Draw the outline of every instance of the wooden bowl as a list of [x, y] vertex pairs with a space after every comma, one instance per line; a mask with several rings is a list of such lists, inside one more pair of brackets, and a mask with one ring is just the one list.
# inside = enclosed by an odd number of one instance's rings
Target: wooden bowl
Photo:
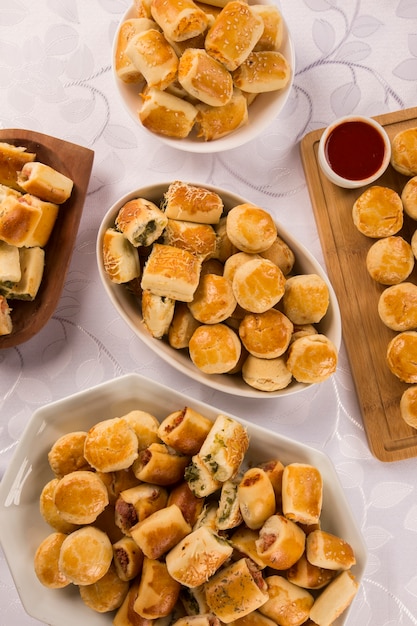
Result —
[[0, 134], [0, 141], [28, 148], [28, 152], [35, 152], [37, 160], [56, 169], [73, 180], [74, 184], [71, 196], [60, 208], [51, 236], [45, 248], [45, 268], [39, 291], [33, 301], [9, 300], [12, 311], [13, 330], [11, 334], [0, 336], [0, 349], [13, 347], [29, 340], [45, 325], [52, 315], [60, 298], [78, 230], [93, 163], [94, 151], [78, 145], [47, 135], [22, 129], [1, 129]]

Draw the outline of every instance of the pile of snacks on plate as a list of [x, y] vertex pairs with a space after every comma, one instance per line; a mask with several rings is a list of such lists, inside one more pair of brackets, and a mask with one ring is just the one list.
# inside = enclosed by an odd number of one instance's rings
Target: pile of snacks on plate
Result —
[[38, 545], [34, 559], [35, 572], [42, 584], [56, 589], [75, 584], [86, 606], [101, 613], [114, 611], [113, 626], [128, 626], [166, 618], [176, 626], [266, 623], [300, 625], [310, 620], [319, 626], [329, 626], [349, 605], [357, 592], [358, 584], [351, 570], [356, 561], [352, 545], [322, 527], [323, 479], [318, 469], [311, 464], [295, 462], [283, 465], [279, 459], [246, 463], [249, 439], [243, 424], [221, 413], [212, 421], [189, 406], [169, 414], [160, 421], [150, 413], [138, 409], [121, 416], [97, 422], [89, 431], [71, 432], [60, 437], [49, 450], [48, 461], [54, 476], [44, 487], [40, 496], [40, 512], [53, 531]]
[[152, 132], [174, 138], [186, 138], [195, 127], [198, 137], [206, 141], [215, 140], [232, 132], [248, 122], [248, 108], [258, 94], [283, 89], [289, 82], [292, 70], [288, 61], [280, 51], [284, 35], [284, 25], [281, 14], [275, 5], [250, 5], [242, 0], [207, 1], [196, 3], [191, 0], [139, 0], [134, 4], [135, 17], [124, 21], [121, 25], [117, 37], [114, 62], [116, 75], [122, 82], [138, 85], [138, 115], [142, 125]]
[[60, 207], [71, 195], [74, 182], [53, 168], [36, 160], [36, 153], [30, 152], [24, 147], [1, 142], [0, 147], [0, 335], [10, 334], [13, 330], [12, 309], [9, 305], [9, 301], [18, 300], [34, 300], [41, 284], [45, 260], [45, 247], [51, 235]]
[[144, 198], [131, 199], [119, 209], [114, 225], [105, 231], [102, 244], [104, 270], [111, 281], [124, 285], [139, 297], [144, 324], [154, 339], [165, 339], [173, 349], [187, 351], [194, 365], [206, 374], [239, 374], [248, 385], [263, 391], [274, 391], [287, 387], [293, 379], [306, 384], [323, 382], [336, 371], [338, 354], [336, 347], [328, 337], [318, 331], [317, 326], [329, 309], [329, 289], [323, 278], [316, 274], [291, 274], [296, 260], [292, 251], [279, 235], [275, 222], [266, 210], [248, 203], [237, 205], [226, 212], [221, 198], [216, 192], [181, 181], [174, 181], [169, 186], [158, 205]]

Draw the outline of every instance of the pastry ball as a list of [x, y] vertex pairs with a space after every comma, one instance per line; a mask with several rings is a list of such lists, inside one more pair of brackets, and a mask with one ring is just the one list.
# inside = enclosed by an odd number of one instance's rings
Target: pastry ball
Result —
[[295, 257], [294, 253], [285, 241], [278, 236], [277, 237], [271, 246], [266, 250], [260, 253], [261, 256], [270, 260], [276, 264], [281, 270], [286, 277], [292, 270], [295, 262]]
[[362, 193], [353, 205], [352, 214], [354, 224], [361, 233], [371, 238], [377, 238], [391, 236], [399, 232], [403, 224], [403, 207], [401, 199], [397, 192], [389, 188], [381, 186], [371, 186]]
[[88, 432], [82, 431], [77, 431], [62, 435], [53, 445], [48, 454], [48, 461], [51, 468], [55, 475], [59, 477], [74, 471], [91, 469], [84, 456], [84, 442]]
[[395, 135], [391, 142], [391, 164], [394, 169], [405, 176], [412, 176], [417, 175], [417, 127], [412, 127], [399, 132]]
[[409, 383], [417, 383], [417, 361], [416, 357], [417, 351], [417, 331], [405, 331], [396, 335], [389, 343], [387, 349], [387, 363], [390, 370], [395, 376], [404, 382]]
[[226, 373], [236, 366], [239, 360], [241, 352], [241, 344], [239, 339], [234, 330], [223, 324], [204, 325], [198, 327], [193, 334], [189, 342], [189, 349], [190, 357], [196, 367], [208, 374], [217, 374]]
[[229, 211], [226, 222], [227, 234], [231, 242], [241, 251], [251, 253], [258, 253], [268, 249], [273, 243], [277, 236], [277, 229], [274, 221], [272, 217], [268, 212], [261, 208], [247, 203], [236, 206]]
[[250, 260], [237, 269], [234, 275], [232, 283], [233, 291], [238, 304], [244, 309], [250, 312], [257, 313], [261, 313], [271, 308], [280, 301], [284, 294], [286, 280], [281, 270], [273, 263], [267, 259], [262, 258]]
[[289, 345], [293, 330], [293, 324], [283, 313], [273, 308], [263, 313], [254, 313], [245, 315], [239, 326], [239, 335], [243, 344], [250, 354], [262, 358], [271, 359], [280, 356], [285, 352]]
[[300, 274], [287, 279], [285, 286], [285, 292], [283, 296], [283, 309], [288, 318], [295, 324], [310, 324], [319, 322], [325, 315], [329, 306], [329, 290], [327, 284], [321, 277], [316, 274]]
[[56, 485], [54, 493], [54, 502], [60, 515], [65, 521], [75, 524], [89, 524], [95, 521], [100, 513], [102, 513], [109, 502], [107, 489], [103, 482], [94, 472], [88, 471], [76, 471], [65, 475]]
[[417, 385], [412, 385], [406, 389], [403, 393], [401, 397], [400, 404], [400, 410], [401, 416], [406, 423], [410, 426], [417, 429]]
[[96, 423], [89, 431], [85, 440], [84, 451], [84, 455], [87, 460], [94, 469], [104, 472], [115, 471], [128, 468], [138, 456], [138, 441], [136, 433], [125, 420], [118, 418], [113, 418]]
[[395, 285], [407, 279], [411, 273], [414, 267], [414, 257], [411, 246], [406, 240], [397, 235], [382, 238], [371, 245], [366, 256], [366, 265], [369, 275], [377, 282], [384, 285]]
[[403, 208], [406, 214], [413, 219], [417, 221], [417, 176], [412, 177], [414, 178], [409, 179], [402, 190], [401, 199], [403, 203]]
[[107, 535], [102, 531], [97, 528], [87, 525], [75, 531], [66, 537], [62, 544], [59, 557], [58, 565], [63, 574], [72, 582], [77, 585], [89, 585], [96, 582], [105, 575], [109, 568], [113, 557], [113, 551], [111, 542]]
[[253, 259], [260, 258], [260, 255], [243, 252], [239, 251], [241, 252], [236, 252], [227, 258], [224, 264], [223, 275], [227, 278], [232, 282], [236, 271], [239, 267], [248, 261]]
[[268, 392], [280, 390], [286, 388], [290, 383], [292, 379], [292, 375], [287, 367], [285, 357], [282, 356], [270, 359], [265, 359], [249, 354], [242, 367], [242, 377], [245, 382], [252, 387], [259, 390]]
[[219, 323], [227, 319], [233, 312], [237, 303], [234, 295], [231, 281], [224, 277], [216, 274], [206, 274], [201, 277], [193, 299], [188, 305], [189, 309], [194, 317], [200, 322], [206, 324], [214, 324]]
[[115, 566], [112, 564], [102, 578], [92, 584], [79, 586], [79, 589], [81, 598], [86, 605], [95, 611], [101, 613], [112, 611], [120, 607], [128, 592], [129, 586], [129, 582], [121, 580], [117, 574]]
[[70, 584], [71, 581], [62, 573], [58, 565], [58, 561], [61, 547], [67, 535], [61, 532], [53, 532], [44, 539], [38, 547], [35, 553], [34, 562], [34, 567], [36, 575], [41, 583], [48, 588], [62, 588]]
[[54, 497], [55, 490], [59, 482], [60, 478], [54, 478], [47, 483], [43, 488], [40, 496], [39, 503], [40, 512], [44, 520], [55, 530], [61, 533], [68, 534], [78, 528], [78, 524], [67, 522], [60, 514], [55, 504]]
[[317, 383], [325, 381], [328, 378], [336, 371], [338, 359], [337, 349], [331, 340], [322, 334], [316, 334], [303, 337], [296, 340], [291, 344], [288, 352], [287, 367], [297, 381], [304, 383]]
[[397, 285], [390, 286], [383, 291], [378, 300], [378, 313], [383, 323], [389, 328], [399, 332], [416, 329], [417, 327], [417, 285], [410, 282], [404, 282]]

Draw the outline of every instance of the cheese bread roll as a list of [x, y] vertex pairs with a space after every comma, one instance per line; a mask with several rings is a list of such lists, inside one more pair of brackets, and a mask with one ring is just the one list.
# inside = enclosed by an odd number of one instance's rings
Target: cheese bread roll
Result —
[[236, 333], [224, 323], [216, 323], [214, 324], [202, 324], [197, 327], [190, 339], [188, 344], [190, 357], [195, 366], [207, 374], [219, 374], [231, 371], [237, 364], [241, 355], [241, 343]]
[[107, 490], [103, 482], [94, 472], [81, 470], [68, 473], [63, 476], [56, 485], [53, 496], [55, 505], [59, 513], [64, 520], [72, 524], [88, 524], [93, 523], [109, 503]]
[[195, 119], [197, 130], [197, 137], [201, 138], [205, 141], [210, 141], [224, 137], [248, 123], [248, 104], [246, 98], [239, 89], [234, 88], [232, 97], [228, 103], [220, 107], [210, 105], [203, 103], [198, 103], [195, 107], [197, 114]]
[[258, 51], [252, 52], [247, 58], [232, 74], [233, 82], [235, 86], [245, 92], [254, 94], [275, 91], [282, 89], [288, 84], [291, 76], [291, 67], [288, 61], [284, 55], [278, 51], [268, 50], [266, 51]]
[[254, 467], [247, 470], [244, 474], [238, 486], [237, 493], [240, 510], [244, 521], [247, 526], [252, 529], [257, 529], [261, 528], [268, 518], [274, 514], [276, 510], [276, 504], [275, 495], [272, 484], [264, 470], [260, 468]]
[[102, 248], [103, 266], [106, 273], [112, 282], [119, 284], [126, 283], [140, 276], [140, 261], [135, 246], [120, 232], [114, 228], [107, 228], [104, 234]]
[[197, 117], [198, 111], [192, 103], [188, 102], [182, 98], [156, 87], [151, 87], [142, 93], [143, 103], [138, 112], [139, 118], [143, 126], [151, 132], [169, 137], [178, 138], [184, 138], [189, 135], [193, 127]]
[[204, 441], [213, 425], [212, 421], [190, 407], [185, 407], [181, 410], [175, 411], [166, 417], [161, 423], [158, 429], [158, 434], [162, 441], [173, 448], [180, 453], [191, 456], [198, 453]]
[[55, 489], [59, 482], [59, 478], [54, 478], [44, 485], [39, 498], [39, 508], [41, 515], [45, 522], [55, 530], [61, 533], [68, 534], [77, 529], [80, 525], [68, 522], [61, 516], [55, 503], [54, 498]]
[[295, 256], [293, 252], [286, 242], [281, 237], [277, 236], [277, 237], [270, 247], [266, 250], [261, 252], [260, 256], [268, 259], [275, 263], [281, 270], [286, 277], [292, 271], [295, 261]]
[[35, 553], [34, 560], [34, 568], [36, 576], [43, 585], [47, 587], [56, 589], [66, 587], [71, 582], [62, 572], [59, 568], [58, 561], [61, 547], [67, 536], [64, 532], [53, 532], [46, 537], [39, 545]]
[[258, 259], [255, 258], [245, 263], [237, 269], [234, 275], [232, 285], [234, 294], [238, 304], [244, 309], [253, 313], [263, 313], [277, 304], [281, 299], [285, 292], [285, 284], [286, 280], [280, 269], [273, 263], [267, 259], [262, 258]]
[[320, 334], [315, 334], [297, 338], [290, 346], [288, 352], [287, 367], [297, 381], [304, 383], [317, 383], [322, 382], [331, 376], [336, 371], [338, 360], [338, 355], [336, 347], [330, 339], [324, 335]]
[[115, 225], [135, 247], [151, 245], [155, 240], [159, 238], [168, 222], [167, 218], [161, 210], [152, 202], [143, 198], [136, 198], [125, 203], [119, 210], [115, 220]]
[[191, 0], [152, 0], [150, 6], [152, 16], [162, 29], [167, 38], [177, 41], [183, 41], [202, 34], [207, 28], [208, 24], [208, 15]]
[[143, 269], [141, 284], [142, 289], [147, 289], [157, 295], [186, 302], [192, 301], [200, 279], [201, 261], [198, 257], [186, 250], [168, 245], [155, 243]]
[[255, 205], [248, 203], [244, 203], [234, 207], [228, 212], [226, 224], [227, 234], [231, 242], [240, 250], [244, 252], [254, 254], [262, 252], [268, 249], [274, 242], [277, 236], [277, 229], [274, 221], [271, 215], [263, 209]]
[[378, 301], [378, 313], [381, 319], [386, 326], [391, 329], [399, 332], [416, 329], [417, 327], [417, 285], [410, 282], [405, 282], [385, 288], [381, 294]]
[[114, 61], [116, 74], [122, 81], [129, 84], [139, 82], [144, 79], [143, 75], [135, 66], [130, 58], [126, 53], [126, 48], [133, 36], [146, 30], [157, 28], [156, 22], [144, 16], [125, 20], [121, 25], [117, 35], [116, 49]]
[[387, 347], [386, 357], [388, 366], [391, 372], [402, 381], [408, 383], [417, 383], [417, 364], [415, 356], [417, 353], [417, 332], [412, 330], [399, 333], [391, 339]]
[[330, 300], [329, 289], [325, 281], [318, 274], [298, 274], [287, 279], [285, 285], [285, 292], [282, 300], [284, 312], [291, 321], [295, 324], [310, 324], [319, 322], [325, 315], [328, 309]]
[[401, 199], [403, 204], [403, 208], [406, 214], [412, 218], [412, 219], [417, 220], [417, 176], [413, 176], [404, 186], [401, 195]]
[[304, 552], [306, 543], [306, 536], [303, 530], [294, 522], [279, 514], [274, 514], [269, 517], [262, 526], [259, 531], [259, 537], [256, 543], [258, 553], [264, 562], [270, 567], [277, 570], [285, 570], [289, 568], [297, 562]]
[[159, 559], [191, 532], [191, 527], [185, 520], [180, 508], [175, 504], [171, 504], [153, 513], [132, 527], [130, 531], [132, 537], [146, 557], [150, 559]]
[[221, 217], [224, 207], [221, 197], [215, 192], [209, 189], [203, 187], [180, 181], [173, 181], [169, 186], [163, 197], [162, 208], [168, 218], [173, 219], [200, 223], [201, 224], [217, 224]]
[[180, 58], [178, 69], [178, 81], [189, 94], [204, 103], [214, 106], [221, 106], [226, 104], [231, 100], [233, 93], [233, 83], [232, 76], [225, 66], [207, 53], [204, 49], [192, 48], [187, 48]]
[[126, 596], [129, 588], [129, 583], [119, 578], [116, 568], [112, 562], [106, 573], [99, 580], [92, 584], [79, 586], [80, 596], [86, 606], [99, 613], [106, 613], [118, 609]]
[[254, 313], [245, 315], [239, 326], [239, 335], [243, 344], [250, 354], [260, 358], [272, 359], [281, 356], [288, 348], [293, 332], [293, 324], [288, 317], [276, 309], [272, 308], [262, 313]]
[[410, 244], [402, 236], [396, 235], [382, 238], [373, 243], [369, 248], [366, 257], [366, 267], [371, 278], [377, 282], [384, 285], [394, 285], [402, 282], [408, 278], [414, 267], [415, 258]]
[[91, 469], [84, 456], [84, 445], [87, 434], [87, 431], [75, 431], [63, 435], [56, 440], [48, 453], [48, 462], [52, 470], [57, 477], [61, 477], [71, 472], [78, 470], [86, 470]]
[[258, 610], [264, 615], [275, 621], [276, 623], [280, 623], [284, 626], [299, 626], [307, 621], [315, 599], [311, 593], [290, 582], [282, 576], [278, 575], [267, 576], [265, 580], [268, 586], [269, 600]]
[[316, 467], [306, 463], [291, 463], [285, 466], [282, 476], [282, 502], [283, 512], [286, 517], [298, 523], [309, 525], [318, 523], [321, 515], [323, 496], [323, 482], [322, 477], [319, 471]]
[[30, 152], [26, 147], [18, 146], [5, 142], [0, 142], [0, 184], [10, 187], [17, 190], [21, 190], [17, 180], [18, 173], [20, 172], [26, 163], [35, 161], [36, 157], [36, 153]]
[[210, 224], [201, 224], [184, 220], [169, 219], [163, 233], [163, 243], [185, 249], [195, 254], [204, 260], [211, 257], [215, 254], [217, 241], [216, 240], [216, 234], [213, 228]]
[[242, 366], [242, 377], [247, 384], [257, 389], [264, 391], [274, 391], [286, 388], [292, 382], [292, 374], [287, 366], [285, 355], [273, 358], [262, 358], [249, 354], [244, 362]]
[[397, 192], [387, 187], [375, 185], [366, 189], [357, 199], [354, 203], [352, 211], [353, 222], [357, 229], [363, 234], [371, 238], [379, 238], [397, 234], [401, 229], [403, 225], [403, 207], [401, 198]]
[[108, 570], [111, 564], [113, 556], [112, 544], [106, 533], [90, 525], [86, 525], [68, 535], [63, 542], [61, 548], [58, 562], [58, 566], [63, 574], [73, 583], [77, 585], [84, 585], [93, 584], [103, 577]]
[[168, 332], [174, 314], [175, 304], [175, 300], [162, 296], [154, 294], [148, 290], [143, 290], [142, 294], [141, 305], [142, 315], [144, 324], [151, 335], [155, 338], [160, 339]]
[[188, 305], [193, 317], [203, 324], [217, 324], [224, 321], [231, 316], [237, 305], [231, 282], [223, 276], [212, 274], [206, 274], [200, 278], [198, 286], [194, 294], [193, 300]]
[[318, 529], [308, 534], [306, 541], [306, 556], [309, 562], [319, 567], [334, 570], [349, 570], [356, 562], [355, 554], [349, 543], [340, 537], [320, 529]]
[[393, 138], [391, 142], [391, 164], [394, 169], [403, 175], [412, 177], [417, 175], [417, 127], [412, 127], [398, 132]]
[[129, 41], [126, 47], [126, 54], [137, 69], [144, 77], [148, 86], [157, 88], [163, 90], [176, 78], [178, 67], [178, 58], [173, 49], [159, 30], [152, 28], [134, 35]]

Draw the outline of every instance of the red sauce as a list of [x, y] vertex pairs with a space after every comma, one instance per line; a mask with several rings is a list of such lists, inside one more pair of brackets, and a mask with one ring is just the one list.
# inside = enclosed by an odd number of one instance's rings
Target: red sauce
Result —
[[383, 161], [385, 149], [383, 138], [376, 128], [365, 122], [352, 120], [340, 124], [332, 131], [327, 139], [325, 147], [326, 158], [334, 172], [345, 179], [354, 180], [361, 180], [373, 175], [380, 167]]

